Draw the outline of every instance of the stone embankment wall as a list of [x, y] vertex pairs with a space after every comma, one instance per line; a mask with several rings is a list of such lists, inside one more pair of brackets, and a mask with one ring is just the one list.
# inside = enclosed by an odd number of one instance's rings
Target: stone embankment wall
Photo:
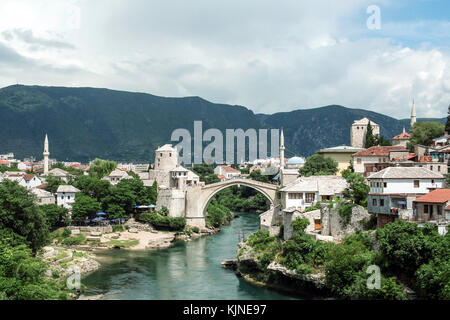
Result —
[[331, 236], [338, 240], [342, 239], [346, 235], [356, 233], [357, 231], [364, 230], [366, 225], [370, 218], [368, 211], [361, 206], [356, 206], [352, 208], [351, 220], [347, 223], [345, 218], [340, 213], [338, 208], [334, 208], [322, 207], [321, 212], [321, 235]]

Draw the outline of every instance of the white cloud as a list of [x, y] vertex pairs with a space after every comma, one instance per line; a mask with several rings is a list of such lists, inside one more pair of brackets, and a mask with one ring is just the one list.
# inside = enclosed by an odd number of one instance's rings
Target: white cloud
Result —
[[[445, 115], [450, 99], [450, 56], [446, 49], [428, 44], [422, 46], [408, 47], [395, 38], [415, 38], [420, 31], [431, 30], [427, 41], [435, 39], [441, 28], [448, 29], [448, 22], [416, 22], [411, 33], [404, 32], [400, 23], [387, 23], [379, 33], [372, 34], [365, 28], [366, 8], [372, 1], [317, 1], [306, 4], [296, 0], [273, 1], [237, 1], [183, 0], [157, 1], [137, 0], [59, 1], [3, 0], [0, 5], [0, 56], [8, 57], [8, 71], [0, 74], [0, 86], [18, 82], [32, 84], [108, 87], [113, 89], [148, 92], [156, 95], [173, 96], [197, 95], [214, 102], [245, 105], [256, 112], [269, 113], [334, 104], [358, 108], [366, 108], [400, 118], [408, 117], [411, 100], [415, 97], [418, 117], [440, 117]], [[12, 62], [12, 56], [30, 63], [30, 67], [24, 67]], [[389, 0], [379, 2], [389, 8]]]

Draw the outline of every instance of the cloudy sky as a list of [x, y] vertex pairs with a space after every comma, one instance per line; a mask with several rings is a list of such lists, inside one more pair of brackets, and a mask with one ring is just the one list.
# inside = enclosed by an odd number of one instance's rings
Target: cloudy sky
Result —
[[[411, 102], [415, 99], [418, 117], [442, 117], [446, 115], [450, 100], [450, 5], [448, 0], [353, 0], [340, 1], [326, 0], [305, 1], [291, 0], [157, 0], [0, 0], [0, 87], [14, 84], [103, 87], [120, 90], [145, 92], [163, 96], [200, 96], [213, 102], [244, 105], [257, 113], [270, 113], [335, 104], [378, 111], [397, 118], [409, 117]], [[379, 6], [381, 19], [380, 29], [368, 28], [367, 20], [373, 24], [373, 11], [367, 10], [370, 5]]]

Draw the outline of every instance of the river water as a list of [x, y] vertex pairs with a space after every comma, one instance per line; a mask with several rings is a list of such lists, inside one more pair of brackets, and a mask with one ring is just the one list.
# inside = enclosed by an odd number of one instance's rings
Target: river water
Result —
[[238, 236], [239, 230], [243, 230], [246, 237], [258, 229], [259, 222], [258, 213], [238, 213], [241, 218], [234, 219], [230, 225], [222, 228], [220, 233], [210, 236], [204, 237], [188, 242], [179, 241], [173, 246], [165, 249], [141, 251], [115, 250], [108, 250], [97, 255], [102, 267], [95, 272], [83, 278], [82, 283], [87, 287], [84, 296], [103, 294], [105, 299], [184, 299], [188, 300], [205, 299], [296, 299], [296, 297], [251, 285], [235, 275], [234, 271], [221, 268], [221, 261], [225, 259], [236, 259]]

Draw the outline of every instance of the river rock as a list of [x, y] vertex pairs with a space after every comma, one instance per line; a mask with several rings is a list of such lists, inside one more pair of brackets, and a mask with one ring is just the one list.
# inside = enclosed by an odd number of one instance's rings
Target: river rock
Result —
[[74, 235], [79, 235], [80, 234], [80, 230], [78, 229], [73, 229], [72, 231], [71, 229], [71, 234]]
[[100, 232], [96, 231], [92, 231], [91, 230], [90, 235], [95, 237], [99, 237], [103, 234]]
[[138, 233], [138, 232], [137, 228], [131, 228], [127, 231], [130, 233]]

